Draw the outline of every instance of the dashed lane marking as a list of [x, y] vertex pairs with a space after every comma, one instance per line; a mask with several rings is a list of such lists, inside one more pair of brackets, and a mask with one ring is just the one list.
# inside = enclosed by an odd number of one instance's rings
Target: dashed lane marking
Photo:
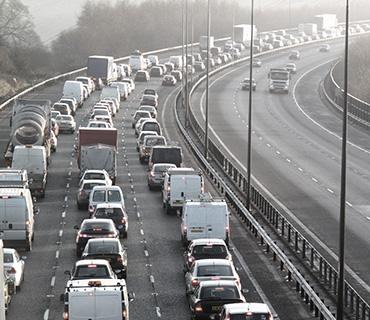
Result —
[[56, 279], [54, 275], [51, 280], [50, 286], [53, 287], [55, 286], [55, 281]]
[[148, 251], [146, 250], [144, 250], [144, 253], [147, 258], [149, 255]]
[[[346, 203], [349, 207], [353, 207], [353, 206], [350, 202], [346, 201]], [[367, 218], [369, 218], [368, 216]]]
[[318, 180], [316, 178], [312, 177], [311, 176], [312, 181], [316, 182], [317, 184], [318, 182]]
[[43, 318], [44, 320], [48, 320], [49, 316], [49, 309], [46, 309], [44, 313]]
[[156, 307], [156, 312], [158, 317], [161, 318], [161, 312], [159, 307]]
[[303, 169], [299, 167], [298, 166], [298, 170], [301, 172], [303, 172]]
[[59, 259], [59, 256], [60, 252], [61, 251], [57, 250], [55, 255], [55, 259]]
[[327, 191], [330, 193], [334, 194], [334, 191], [329, 188], [327, 188]]
[[150, 275], [149, 279], [150, 277], [150, 281], [153, 285], [155, 282], [155, 280], [153, 275]]

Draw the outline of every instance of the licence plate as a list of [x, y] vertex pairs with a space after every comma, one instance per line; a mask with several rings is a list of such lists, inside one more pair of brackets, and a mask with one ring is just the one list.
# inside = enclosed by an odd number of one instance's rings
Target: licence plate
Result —
[[190, 232], [195, 233], [199, 233], [203, 232], [203, 228], [194, 228], [190, 230], [192, 231]]
[[222, 306], [212, 306], [212, 311], [218, 312], [221, 311]]

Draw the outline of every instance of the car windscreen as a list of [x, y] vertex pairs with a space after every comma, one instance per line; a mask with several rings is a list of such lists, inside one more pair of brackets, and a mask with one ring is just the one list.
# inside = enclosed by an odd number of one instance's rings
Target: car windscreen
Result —
[[101, 222], [94, 223], [90, 222], [91, 223], [86, 223], [81, 227], [81, 231], [84, 232], [89, 232], [93, 233], [97, 232], [111, 232], [112, 230], [111, 223]]
[[217, 258], [221, 259], [225, 259], [227, 256], [227, 251], [225, 247], [226, 246], [218, 245], [197, 245], [199, 246], [194, 246], [192, 254], [195, 259], [201, 259], [210, 258], [217, 259]]
[[101, 218], [108, 219], [118, 218], [123, 216], [123, 213], [121, 208], [98, 208], [95, 212], [94, 216], [97, 218]]
[[145, 123], [142, 128], [143, 131], [157, 131], [157, 133], [160, 129], [159, 125], [158, 123], [148, 122], [150, 123]]
[[200, 296], [201, 299], [216, 299], [214, 300], [223, 299], [240, 299], [239, 294], [237, 288], [233, 286], [206, 286], [201, 289]]
[[77, 267], [74, 274], [74, 278], [78, 278], [80, 279], [87, 278], [85, 279], [94, 278], [110, 278], [110, 276], [107, 268], [105, 265], [101, 265], [91, 264], [90, 265], [86, 265], [80, 266]]
[[120, 192], [117, 190], [108, 190], [107, 193], [107, 201], [110, 202], [120, 202], [122, 201]]
[[95, 172], [88, 172], [84, 175], [84, 179], [87, 180], [105, 180], [105, 175], [103, 173]]
[[268, 313], [264, 313], [250, 314], [242, 313], [244, 314], [231, 314], [229, 318], [231, 320], [268, 320], [270, 319], [270, 315]]
[[166, 143], [165, 144], [165, 139], [162, 137], [155, 137], [151, 138], [147, 138], [145, 142], [145, 146], [148, 146], [153, 147], [151, 146], [165, 145]]
[[197, 276], [201, 277], [204, 276], [231, 276], [233, 275], [231, 267], [228, 265], [210, 265], [206, 266], [198, 266], [197, 271]]
[[92, 201], [97, 202], [105, 202], [105, 190], [95, 190], [93, 194]]
[[162, 173], [167, 171], [170, 167], [169, 166], [165, 166], [164, 164], [164, 166], [156, 165], [153, 170], [154, 170], [154, 172], [158, 173]]
[[137, 120], [141, 118], [151, 118], [150, 114], [149, 114], [146, 112], [138, 112], [137, 114], [136, 112], [134, 119]]
[[13, 261], [13, 255], [10, 253], [4, 253], [3, 258], [3, 262], [6, 263], [12, 263]]
[[115, 242], [104, 243], [98, 242], [89, 242], [88, 249], [88, 253], [91, 254], [109, 254], [118, 253], [119, 251], [119, 247], [117, 243]]
[[96, 186], [100, 186], [105, 184], [95, 183], [85, 183], [83, 186], [83, 190], [86, 191], [90, 191]]

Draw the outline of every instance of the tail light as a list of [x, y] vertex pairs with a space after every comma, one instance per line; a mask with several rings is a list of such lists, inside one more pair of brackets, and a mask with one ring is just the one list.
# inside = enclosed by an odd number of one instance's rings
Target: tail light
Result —
[[199, 284], [199, 280], [195, 279], [194, 278], [191, 282], [191, 284], [193, 287], [197, 287]]
[[68, 320], [69, 319], [69, 315], [68, 312], [63, 312], [63, 320]]
[[126, 319], [127, 316], [127, 312], [125, 308], [122, 312], [122, 318], [123, 320]]
[[15, 274], [16, 272], [15, 268], [13, 267], [9, 269], [6, 271], [10, 274]]
[[86, 194], [84, 190], [81, 190], [80, 192], [80, 196], [85, 196]]
[[154, 177], [155, 175], [155, 174], [152, 170], [150, 173], [150, 176]]
[[117, 257], [117, 262], [122, 262], [123, 260], [121, 256]]
[[122, 225], [123, 224], [126, 224], [127, 222], [127, 218], [125, 217], [124, 216], [121, 220]]
[[203, 312], [202, 306], [200, 304], [196, 304], [195, 307], [195, 312]]
[[115, 233], [110, 233], [106, 235], [108, 236], [107, 237], [111, 238], [114, 237], [115, 237]]
[[194, 261], [194, 257], [193, 256], [189, 256], [188, 258], [188, 262], [191, 263]]
[[85, 238], [90, 237], [88, 236], [90, 235], [79, 232], [78, 235], [79, 238]]

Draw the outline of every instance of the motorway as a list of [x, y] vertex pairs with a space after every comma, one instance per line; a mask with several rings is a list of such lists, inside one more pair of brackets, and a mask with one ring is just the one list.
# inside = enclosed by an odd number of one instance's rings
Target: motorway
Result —
[[[130, 305], [131, 319], [189, 319], [190, 314], [187, 306], [182, 268], [182, 256], [183, 250], [180, 240], [180, 220], [176, 215], [170, 216], [164, 215], [159, 192], [150, 192], [146, 184], [146, 167], [140, 164], [136, 150], [136, 142], [131, 123], [131, 115], [138, 106], [143, 89], [149, 86], [158, 90], [160, 98], [159, 119], [169, 140], [181, 142], [172, 111], [175, 94], [178, 88], [161, 87], [159, 79], [153, 78], [149, 84], [137, 83], [136, 90], [127, 101], [121, 103], [121, 109], [113, 120], [119, 132], [118, 176], [117, 183], [123, 189], [129, 220], [129, 228], [128, 239], [123, 242], [128, 251], [128, 290], [136, 293], [136, 300]], [[33, 250], [29, 253], [21, 252], [21, 255], [27, 255], [25, 278], [21, 291], [15, 295], [6, 318], [10, 320], [19, 319], [62, 319], [63, 303], [58, 300], [67, 280], [64, 270], [70, 270], [76, 260], [74, 241], [76, 233], [72, 227], [88, 216], [86, 211], [78, 211], [75, 200], [79, 172], [74, 155], [74, 147], [77, 135], [61, 134], [58, 140], [58, 150], [52, 157], [52, 162], [48, 170], [49, 177], [45, 199], [39, 200], [40, 213], [36, 219], [36, 229]], [[253, 237], [245, 229], [236, 217], [232, 216], [231, 224], [234, 259], [242, 280], [242, 286], [250, 291], [246, 296], [249, 301], [264, 301], [270, 304], [280, 319], [314, 319], [294, 291], [294, 284], [285, 281], [269, 256], [263, 253]], [[63, 84], [60, 83], [29, 95], [28, 98], [42, 98], [49, 99], [53, 102], [60, 98]], [[78, 125], [87, 124], [90, 110], [99, 97], [99, 92], [95, 92], [77, 113], [76, 120]], [[9, 110], [5, 109], [0, 114], [1, 149], [4, 150], [9, 132]], [[199, 167], [188, 149], [184, 146], [185, 166]], [[208, 181], [205, 189], [216, 194]]]
[[[257, 82], [257, 90], [253, 93], [252, 154], [252, 174], [255, 180], [264, 185], [289, 213], [288, 219], [294, 222], [300, 229], [329, 255], [338, 252], [338, 245], [341, 144], [341, 118], [332, 108], [325, 105], [319, 97], [319, 85], [330, 68], [331, 62], [343, 53], [343, 40], [336, 40], [328, 53], [318, 52], [318, 44], [308, 45], [301, 49], [301, 59], [297, 61], [288, 61], [289, 50], [261, 57], [263, 63], [261, 68], [254, 68], [254, 77]], [[352, 274], [368, 295], [370, 291], [370, 277], [369, 273], [370, 257], [370, 204], [368, 194], [370, 178], [369, 156], [370, 144], [368, 133], [358, 127], [349, 126], [347, 190], [346, 264], [353, 270]], [[210, 117], [211, 137], [236, 163], [242, 172], [246, 172], [247, 154], [248, 91], [240, 91], [240, 84], [242, 79], [249, 76], [249, 65], [245, 63], [225, 70], [211, 78], [210, 99]], [[292, 86], [289, 94], [269, 94], [267, 75], [269, 68], [283, 66], [289, 62], [296, 62], [298, 73], [292, 77]], [[202, 123], [204, 119], [205, 87], [202, 83], [195, 92], [192, 98], [193, 111]]]

